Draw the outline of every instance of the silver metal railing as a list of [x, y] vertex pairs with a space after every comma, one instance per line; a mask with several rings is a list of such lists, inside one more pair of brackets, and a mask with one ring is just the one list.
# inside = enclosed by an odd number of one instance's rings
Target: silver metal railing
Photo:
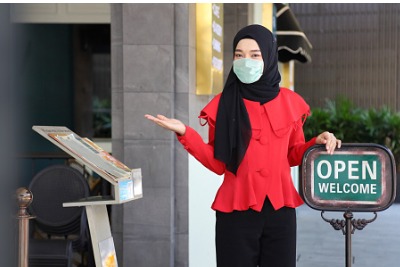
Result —
[[19, 220], [19, 244], [18, 267], [28, 267], [28, 262], [29, 240], [29, 219], [35, 218], [28, 213], [27, 209], [33, 200], [33, 196], [31, 191], [25, 187], [21, 187], [16, 190], [17, 201], [19, 208], [17, 219]]

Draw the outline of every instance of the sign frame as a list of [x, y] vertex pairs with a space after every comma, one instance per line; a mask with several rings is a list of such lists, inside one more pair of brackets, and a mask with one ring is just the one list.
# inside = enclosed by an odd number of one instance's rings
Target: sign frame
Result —
[[[316, 210], [331, 211], [344, 211], [367, 212], [373, 212], [385, 210], [393, 203], [396, 196], [396, 164], [392, 152], [386, 147], [378, 144], [364, 143], [343, 143], [341, 147], [336, 149], [333, 155], [328, 154], [324, 145], [315, 145], [309, 148], [304, 154], [301, 166], [300, 175], [300, 193], [307, 205]], [[314, 191], [316, 184], [316, 178], [322, 180], [321, 177], [315, 177], [315, 163], [318, 158], [324, 156], [328, 158], [331, 156], [339, 156], [341, 155], [358, 157], [359, 156], [374, 155], [379, 159], [381, 166], [379, 175], [380, 179], [380, 196], [376, 201], [355, 199], [356, 200], [342, 199], [338, 198], [324, 199]]]

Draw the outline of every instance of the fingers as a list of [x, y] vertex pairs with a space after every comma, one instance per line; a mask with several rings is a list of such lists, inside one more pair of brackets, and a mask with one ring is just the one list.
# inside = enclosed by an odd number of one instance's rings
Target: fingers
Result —
[[161, 120], [168, 120], [168, 118], [162, 115], [158, 114], [157, 117], [158, 118]]
[[144, 117], [150, 120], [154, 121], [155, 117], [151, 115], [147, 114], [145, 114]]
[[337, 148], [341, 148], [342, 141], [339, 139], [337, 139]]
[[161, 127], [168, 130], [173, 131], [181, 135], [183, 135], [185, 133], [186, 129], [185, 125], [181, 122], [175, 119], [172, 119], [159, 114], [155, 117], [151, 115], [147, 114], [145, 114], [144, 117], [152, 121]]
[[145, 114], [144, 117], [152, 121], [158, 125], [162, 127], [166, 128], [165, 123], [164, 124], [165, 120], [164, 118], [166, 117], [159, 115], [156, 116], [158, 117], [151, 116], [153, 115]]
[[334, 150], [336, 146], [336, 140], [335, 136], [331, 133], [328, 133], [328, 136], [326, 138], [326, 149], [329, 154], [333, 154]]
[[336, 148], [340, 148], [342, 143], [340, 139], [337, 139], [333, 133], [325, 132], [320, 135], [321, 140], [321, 144], [325, 144], [326, 149], [328, 153], [329, 154], [333, 154]]
[[157, 117], [151, 116], [153, 115], [146, 114], [144, 115], [145, 117], [146, 118], [153, 121], [157, 123], [161, 123], [159, 122], [168, 120], [168, 118], [162, 115], [158, 114]]

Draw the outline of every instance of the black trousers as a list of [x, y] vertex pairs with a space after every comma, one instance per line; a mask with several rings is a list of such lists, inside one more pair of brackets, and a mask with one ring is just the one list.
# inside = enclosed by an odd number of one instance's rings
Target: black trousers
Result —
[[216, 212], [216, 245], [217, 267], [296, 267], [296, 213], [294, 208], [290, 208], [284, 207], [275, 211], [267, 197], [261, 212], [254, 211], [250, 209], [246, 211], [234, 211], [230, 213]]

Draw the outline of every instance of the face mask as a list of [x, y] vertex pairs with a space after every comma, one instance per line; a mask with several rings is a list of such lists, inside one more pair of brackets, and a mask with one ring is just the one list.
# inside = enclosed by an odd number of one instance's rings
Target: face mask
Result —
[[233, 70], [236, 75], [241, 82], [248, 84], [253, 83], [259, 80], [263, 73], [264, 64], [263, 61], [246, 58], [242, 58], [244, 59], [238, 59], [233, 61]]

